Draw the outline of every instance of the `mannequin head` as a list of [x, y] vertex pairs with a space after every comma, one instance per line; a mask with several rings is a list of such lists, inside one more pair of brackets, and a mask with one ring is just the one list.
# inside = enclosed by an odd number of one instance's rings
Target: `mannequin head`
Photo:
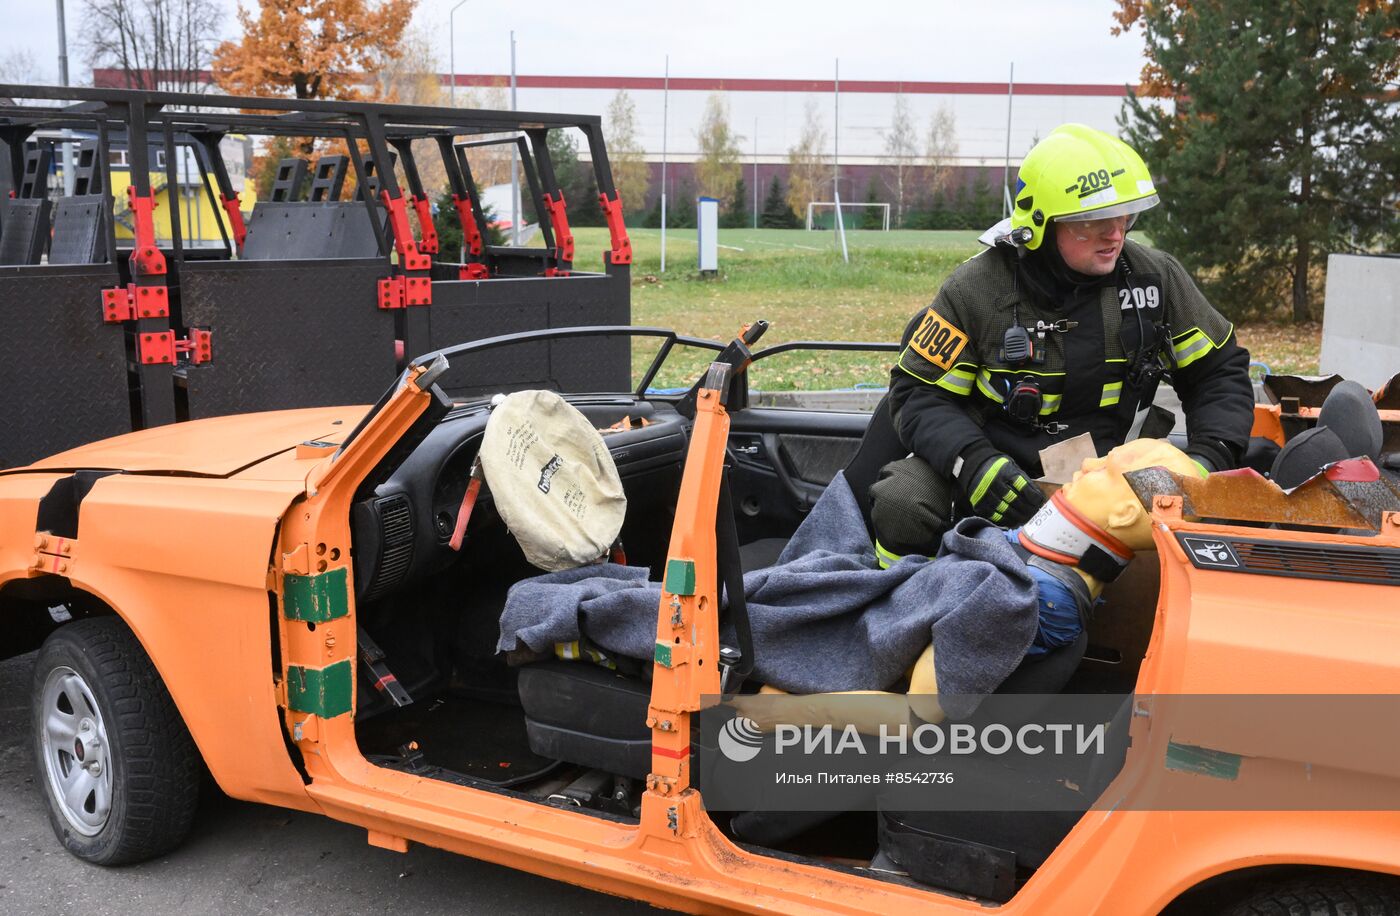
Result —
[[1136, 551], [1152, 547], [1150, 517], [1124, 478], [1126, 472], [1159, 466], [1185, 476], [1199, 476], [1199, 468], [1189, 457], [1165, 440], [1137, 439], [1114, 448], [1105, 457], [1087, 459], [1060, 492], [1074, 509]]

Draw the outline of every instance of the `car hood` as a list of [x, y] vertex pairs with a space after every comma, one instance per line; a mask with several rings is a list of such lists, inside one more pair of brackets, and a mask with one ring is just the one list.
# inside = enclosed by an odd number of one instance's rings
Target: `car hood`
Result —
[[366, 405], [343, 407], [313, 408], [246, 414], [182, 422], [130, 433], [81, 446], [36, 462], [21, 470], [46, 470], [111, 469], [138, 472], [158, 472], [217, 477], [228, 477], [279, 454], [292, 450], [301, 442], [316, 440], [342, 441], [370, 408]]

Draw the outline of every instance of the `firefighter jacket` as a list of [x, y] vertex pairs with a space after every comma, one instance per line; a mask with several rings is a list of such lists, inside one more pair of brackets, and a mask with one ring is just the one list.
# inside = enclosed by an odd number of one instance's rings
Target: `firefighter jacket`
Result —
[[[1031, 474], [1040, 476], [1039, 451], [1048, 445], [1088, 431], [1100, 456], [1126, 439], [1140, 404], [1149, 404], [1158, 373], [1138, 371], [1145, 366], [1164, 368], [1186, 411], [1188, 450], [1209, 457], [1218, 470], [1237, 463], [1247, 444], [1252, 423], [1253, 389], [1248, 374], [1248, 353], [1237, 344], [1232, 324], [1212, 307], [1177, 260], [1163, 252], [1126, 240], [1115, 272], [1092, 283], [1057, 287], [1055, 294], [1029, 280], [1021, 252], [1004, 245], [984, 250], [955, 269], [931, 305], [914, 316], [902, 336], [903, 349], [891, 373], [891, 404], [901, 441], [942, 475], [951, 476], [956, 456], [984, 438]], [[1021, 380], [1033, 380], [1041, 392], [1040, 418], [1035, 424], [1014, 420], [1002, 406]], [[1004, 336], [1013, 323], [1030, 328], [1041, 358], [1016, 365], [1003, 357]], [[1060, 327], [1036, 334], [1037, 324]]]

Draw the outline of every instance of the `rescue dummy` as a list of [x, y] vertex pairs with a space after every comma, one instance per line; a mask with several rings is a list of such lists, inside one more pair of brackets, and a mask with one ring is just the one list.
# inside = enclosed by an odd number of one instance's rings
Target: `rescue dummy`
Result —
[[[1164, 440], [1138, 439], [1112, 449], [1106, 457], [1086, 459], [1077, 473], [1021, 528], [1007, 530], [1007, 537], [1020, 547], [1039, 589], [1038, 632], [1027, 656], [1042, 654], [1077, 640], [1082, 628], [1080, 609], [1085, 601], [1091, 604], [1131, 560], [1135, 551], [1152, 547], [1150, 516], [1124, 479], [1126, 472], [1160, 466], [1181, 474], [1198, 475], [1201, 470], [1191, 458]], [[938, 700], [934, 646], [928, 645], [909, 671], [909, 690], [904, 694], [882, 691], [852, 691], [803, 695], [798, 705], [786, 701], [780, 706], [750, 697], [738, 697], [730, 702], [738, 711], [768, 731], [780, 721], [841, 728], [851, 724], [866, 734], [878, 734], [882, 724], [894, 729], [908, 722], [910, 711], [924, 721], [936, 723], [946, 718]], [[765, 685], [757, 697], [781, 695], [785, 692]]]

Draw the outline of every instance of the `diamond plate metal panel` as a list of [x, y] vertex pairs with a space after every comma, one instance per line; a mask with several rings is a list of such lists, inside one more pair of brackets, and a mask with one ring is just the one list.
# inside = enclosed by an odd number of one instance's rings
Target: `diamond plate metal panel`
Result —
[[181, 270], [183, 323], [212, 331], [212, 362], [185, 369], [190, 419], [253, 411], [375, 402], [396, 376], [394, 313], [377, 308], [377, 281], [390, 270], [384, 261], [376, 259], [333, 262], [291, 261], [186, 263]]
[[[433, 303], [422, 315], [422, 332], [408, 334], [408, 351], [413, 355], [488, 337], [533, 330], [577, 326], [630, 324], [630, 289], [625, 271], [619, 275], [589, 275], [548, 278], [500, 278], [487, 281], [434, 281]], [[567, 392], [624, 391], [631, 389], [630, 344], [625, 337], [602, 337], [522, 344], [458, 358], [441, 383], [449, 394], [460, 396], [543, 387]], [[421, 316], [410, 315], [411, 326]]]
[[5, 328], [4, 359], [0, 361], [0, 431], [0, 467], [19, 466], [67, 449], [131, 430], [124, 328], [103, 322], [101, 290], [119, 284], [118, 272], [111, 266], [68, 268], [40, 267], [0, 268], [0, 321]]

